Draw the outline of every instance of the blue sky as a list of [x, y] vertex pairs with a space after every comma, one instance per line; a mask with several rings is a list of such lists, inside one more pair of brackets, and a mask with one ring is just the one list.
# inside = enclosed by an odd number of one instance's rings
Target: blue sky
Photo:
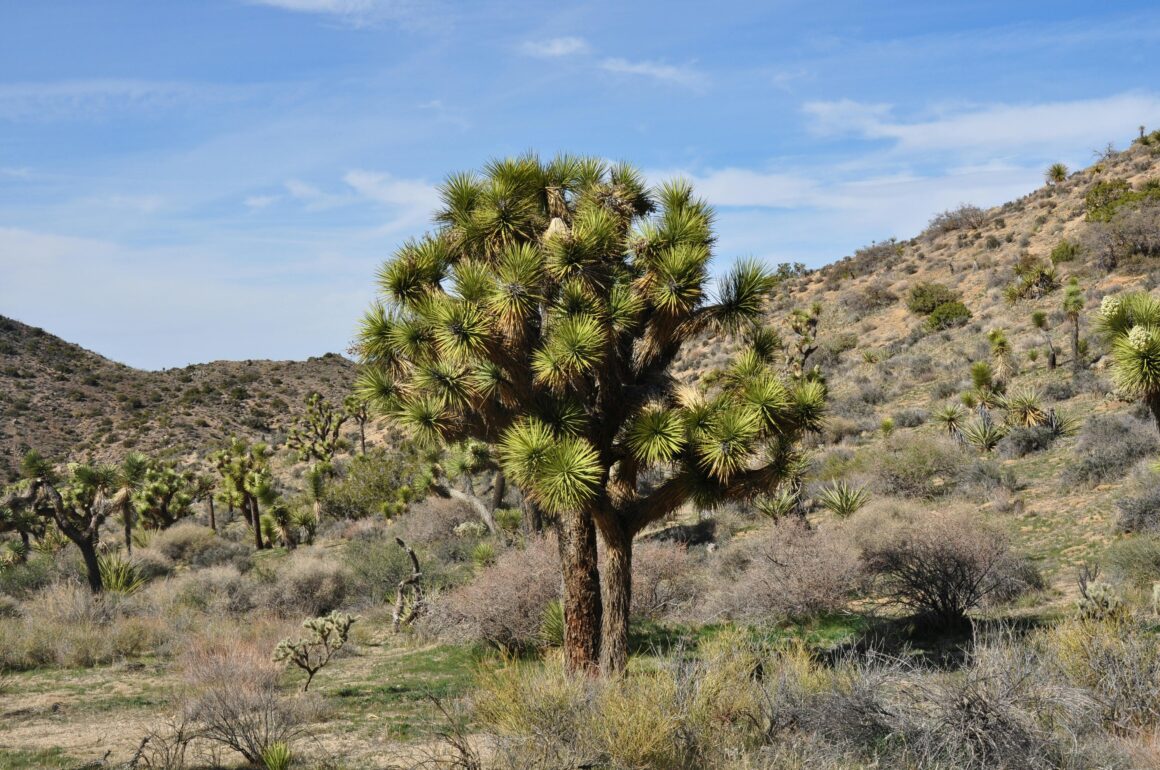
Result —
[[719, 264], [744, 256], [821, 266], [875, 239], [913, 236], [935, 212], [965, 202], [992, 206], [1037, 188], [1048, 163], [1087, 166], [1096, 148], [1127, 145], [1141, 124], [1160, 128], [1160, 9], [1153, 2], [1023, 2], [453, 2], [406, 0], [0, 0], [0, 311], [134, 366], [158, 368], [222, 358], [299, 358], [344, 349], [374, 293], [373, 271], [401, 240], [426, 228], [437, 182], [451, 171], [478, 167], [489, 157], [525, 151], [587, 153], [634, 162], [653, 179], [684, 174], [718, 208]]

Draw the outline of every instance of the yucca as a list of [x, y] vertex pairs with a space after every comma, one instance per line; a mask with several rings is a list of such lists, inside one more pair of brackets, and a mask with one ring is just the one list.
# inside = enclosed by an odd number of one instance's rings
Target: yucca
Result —
[[1160, 428], [1160, 302], [1147, 293], [1132, 293], [1117, 297], [1106, 297], [1101, 305], [1096, 327], [1111, 345], [1112, 371], [1115, 384], [1124, 393], [1144, 400]]
[[[713, 244], [712, 211], [683, 180], [648, 189], [639, 173], [626, 165], [564, 155], [546, 163], [529, 155], [490, 162], [480, 174], [456, 174], [443, 184], [435, 232], [404, 244], [378, 273], [383, 300], [364, 317], [356, 346], [363, 362], [357, 393], [420, 441], [445, 447], [471, 438], [492, 447], [499, 467], [529, 500], [559, 517], [564, 544], [565, 657], [571, 669], [594, 666], [598, 646], [610, 671], [623, 668], [627, 656], [628, 568], [634, 534], [693, 499], [703, 505], [759, 498], [777, 487], [797, 438], [820, 424], [825, 401], [825, 385], [803, 375], [788, 381], [773, 363], [784, 359], [780, 338], [758, 324], [778, 278], [757, 261], [740, 262], [714, 285], [708, 276]], [[724, 377], [691, 396], [669, 374], [686, 341], [709, 329], [736, 336], [743, 349]], [[595, 530], [606, 543], [605, 639], [598, 642]], [[797, 369], [812, 346], [817, 312], [796, 315]]]
[[822, 489], [817, 496], [818, 501], [824, 508], [840, 518], [846, 518], [854, 514], [866, 504], [870, 498], [869, 494], [863, 487], [856, 487], [841, 479]]
[[968, 415], [968, 410], [962, 404], [951, 402], [940, 407], [933, 412], [931, 419], [953, 436], [961, 432]]
[[1028, 388], [1022, 388], [1007, 395], [1002, 402], [1006, 411], [1007, 421], [1010, 425], [1021, 427], [1034, 427], [1044, 424], [1047, 419], [1047, 413], [1043, 410], [1039, 393]]
[[983, 452], [991, 452], [1005, 436], [1007, 431], [1001, 426], [984, 415], [969, 421], [963, 426], [962, 434], [966, 442]]

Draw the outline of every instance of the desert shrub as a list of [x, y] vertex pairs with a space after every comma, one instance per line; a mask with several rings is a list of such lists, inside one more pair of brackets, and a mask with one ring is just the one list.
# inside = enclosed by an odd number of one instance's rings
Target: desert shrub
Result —
[[862, 386], [859, 391], [858, 396], [859, 400], [868, 405], [876, 405], [885, 402], [889, 397], [888, 391], [881, 382], [871, 382]]
[[238, 614], [247, 612], [255, 607], [256, 584], [253, 580], [239, 572], [235, 567], [226, 565], [201, 569], [182, 574], [170, 579], [168, 585], [161, 587], [171, 590], [175, 603], [214, 614], [225, 613]]
[[970, 311], [960, 300], [941, 304], [933, 310], [927, 319], [926, 324], [927, 329], [936, 331], [959, 327], [969, 322], [972, 316]]
[[919, 315], [931, 315], [940, 305], [962, 301], [958, 292], [942, 284], [925, 282], [921, 282], [911, 287], [907, 299], [907, 306], [910, 311]]
[[1160, 580], [1160, 536], [1152, 534], [1142, 534], [1123, 539], [1110, 546], [1104, 556], [1104, 561], [1113, 573], [1126, 583], [1138, 588], [1148, 588]]
[[632, 562], [632, 612], [634, 616], [656, 619], [674, 615], [684, 608], [698, 595], [700, 588], [700, 576], [694, 569], [693, 559], [684, 545], [662, 542], [643, 542], [634, 547]]
[[159, 551], [152, 548], [138, 548], [133, 552], [132, 561], [138, 573], [146, 580], [150, 580], [171, 574], [174, 569], [174, 562]]
[[[457, 501], [432, 495], [411, 507], [406, 514], [400, 516], [395, 524], [395, 533], [411, 545], [425, 545], [440, 542], [456, 542], [456, 527], [466, 522], [478, 522], [478, 517], [468, 505]], [[465, 553], [458, 558], [468, 558]]]
[[945, 495], [953, 491], [961, 468], [969, 462], [964, 451], [948, 439], [925, 436], [893, 436], [886, 440], [872, 462], [876, 489], [882, 494], [931, 499]]
[[1079, 684], [1092, 692], [1101, 712], [1104, 723], [1118, 732], [1154, 727], [1160, 717], [1160, 645], [1156, 644], [1154, 632], [1144, 623], [1133, 617], [1117, 616], [1105, 619], [1073, 619], [1058, 625], [1045, 634], [1045, 646], [1069, 681]]
[[1160, 524], [1160, 485], [1156, 484], [1157, 479], [1153, 478], [1151, 483], [1120, 499], [1117, 503], [1119, 514], [1117, 521], [1117, 527], [1123, 532], [1143, 532], [1155, 530]]
[[844, 302], [849, 309], [859, 315], [864, 315], [881, 308], [890, 306], [898, 300], [897, 296], [890, 290], [889, 285], [882, 281], [873, 281], [860, 291], [853, 292], [844, 298]]
[[1054, 431], [1048, 426], [1034, 426], [1032, 427], [1019, 427], [1011, 429], [998, 444], [998, 449], [1003, 456], [1011, 458], [1018, 458], [1035, 452], [1044, 451], [1049, 448], [1057, 437]]
[[342, 607], [350, 591], [351, 577], [345, 566], [326, 559], [318, 554], [300, 550], [289, 556], [273, 578], [259, 591], [258, 603], [286, 616], [308, 615], [313, 616], [324, 615]]
[[[412, 572], [412, 566], [405, 550], [393, 538], [380, 537], [349, 542], [343, 552], [342, 561], [351, 575], [351, 593], [374, 603], [393, 601], [398, 583]], [[436, 577], [438, 565], [421, 556], [425, 588], [438, 588], [441, 582]]]
[[554, 537], [531, 538], [522, 549], [512, 548], [500, 553], [493, 564], [479, 571], [475, 579], [465, 585], [445, 593], [433, 600], [430, 614], [423, 623], [429, 630], [455, 641], [482, 641], [506, 650], [519, 651], [534, 647], [538, 643], [541, 623], [549, 603], [560, 598], [559, 559]]
[[878, 577], [884, 594], [934, 628], [956, 628], [965, 623], [967, 613], [989, 602], [1011, 599], [1039, 582], [1024, 560], [1013, 554], [1006, 536], [985, 524], [977, 515], [955, 511], [931, 514], [921, 519], [893, 521], [863, 543], [863, 553], [870, 572]]
[[290, 744], [303, 734], [304, 715], [301, 700], [282, 696], [277, 685], [282, 668], [270, 658], [269, 647], [252, 640], [233, 638], [197, 640], [183, 658], [185, 687], [182, 711], [201, 737], [236, 751], [253, 765], [264, 766], [263, 756], [273, 744]]
[[83, 568], [79, 563], [79, 554], [73, 549], [66, 549], [56, 553], [46, 553], [33, 550], [24, 562], [17, 562], [0, 567], [0, 593], [15, 597], [24, 597], [69, 576], [81, 574]]
[[929, 418], [929, 413], [921, 409], [903, 409], [893, 415], [893, 419], [897, 427], [908, 428], [917, 427], [925, 423]]
[[354, 458], [338, 468], [338, 477], [326, 485], [322, 498], [323, 515], [343, 519], [355, 519], [377, 515], [394, 515], [403, 505], [421, 500], [426, 492], [430, 480], [426, 466], [411, 448], [391, 451], [381, 448], [376, 448]]
[[149, 543], [150, 548], [173, 562], [194, 567], [206, 567], [225, 564], [231, 564], [242, 570], [246, 569], [251, 548], [242, 543], [235, 542], [220, 536], [211, 529], [191, 522], [181, 522], [173, 526], [154, 534]]
[[931, 234], [939, 234], [958, 230], [977, 229], [985, 223], [986, 217], [985, 211], [976, 206], [968, 204], [963, 204], [953, 210], [947, 210], [935, 215], [928, 224], [927, 232]]
[[724, 554], [723, 559], [731, 566], [721, 574], [722, 581], [706, 600], [706, 613], [711, 617], [722, 615], [736, 619], [758, 622], [777, 622], [785, 619], [815, 616], [841, 610], [858, 591], [862, 581], [862, 562], [857, 549], [841, 531], [835, 528], [809, 530], [798, 518], [787, 518], [761, 532], [737, 542], [731, 553]]
[[1160, 451], [1160, 441], [1157, 437], [1155, 427], [1147, 422], [1127, 416], [1105, 415], [1094, 415], [1084, 425], [1075, 448], [1075, 459], [1063, 472], [1064, 483], [1068, 485], [1081, 484], [1091, 486], [1120, 478], [1141, 458]]
[[1080, 253], [1081, 249], [1079, 244], [1063, 238], [1052, 250], [1050, 254], [1050, 259], [1053, 264], [1059, 264], [1074, 261]]

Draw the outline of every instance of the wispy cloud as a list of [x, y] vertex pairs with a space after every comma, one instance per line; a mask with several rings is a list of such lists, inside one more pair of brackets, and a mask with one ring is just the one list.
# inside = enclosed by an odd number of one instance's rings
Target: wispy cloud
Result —
[[435, 187], [422, 180], [399, 179], [383, 172], [355, 169], [344, 175], [343, 180], [359, 195], [389, 208], [395, 217], [383, 229], [392, 230], [419, 225], [427, 222], [439, 203], [438, 193]]
[[291, 12], [305, 13], [329, 16], [349, 25], [357, 27], [369, 26], [378, 22], [391, 21], [413, 24], [427, 15], [433, 13], [432, 3], [418, 0], [243, 0], [250, 4], [271, 7]]
[[527, 55], [545, 58], [559, 58], [588, 52], [591, 48], [585, 39], [578, 37], [558, 37], [545, 40], [526, 41], [520, 46], [520, 50]]
[[708, 77], [699, 71], [688, 66], [682, 67], [651, 61], [631, 61], [621, 58], [609, 58], [602, 61], [600, 66], [603, 70], [614, 73], [646, 77], [663, 82], [696, 90], [705, 90], [709, 83]]
[[115, 111], [147, 111], [210, 101], [241, 101], [253, 92], [252, 88], [243, 86], [130, 79], [84, 79], [43, 82], [0, 83], [0, 119], [42, 121], [73, 117], [84, 117]]
[[1078, 144], [1102, 145], [1110, 139], [1130, 137], [1139, 124], [1154, 125], [1160, 121], [1160, 97], [1145, 92], [1091, 99], [1031, 104], [988, 104], [962, 108], [927, 118], [908, 121], [896, 118], [889, 104], [868, 104], [850, 100], [807, 103], [803, 109], [813, 120], [814, 129], [823, 134], [857, 136], [868, 139], [892, 140], [899, 150], [963, 152], [982, 149], [991, 154], [1031, 147], [1073, 147]]

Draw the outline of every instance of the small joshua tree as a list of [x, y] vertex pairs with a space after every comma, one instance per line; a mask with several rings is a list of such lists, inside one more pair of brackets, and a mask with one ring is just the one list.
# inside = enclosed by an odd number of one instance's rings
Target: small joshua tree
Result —
[[313, 391], [306, 399], [306, 412], [299, 416], [288, 434], [287, 441], [288, 446], [298, 452], [303, 459], [329, 464], [343, 444], [340, 433], [342, 427], [351, 416], [350, 412], [333, 406], [318, 393]]
[[1083, 293], [1076, 279], [1073, 275], [1066, 288], [1063, 303], [1063, 309], [1071, 323], [1071, 333], [1072, 365], [1073, 371], [1079, 371], [1082, 365], [1080, 353], [1079, 334], [1079, 319], [1085, 303]]
[[370, 414], [368, 402], [356, 394], [347, 397], [344, 401], [344, 408], [347, 415], [358, 425], [360, 454], [366, 455], [366, 444], [365, 427], [370, 418]]
[[1041, 310], [1035, 310], [1031, 315], [1031, 319], [1032, 325], [1043, 333], [1048, 350], [1047, 363], [1049, 370], [1054, 370], [1057, 365], [1057, 352], [1051, 337], [1047, 314]]
[[329, 663], [332, 658], [347, 642], [350, 628], [357, 618], [346, 613], [334, 611], [327, 615], [305, 621], [302, 626], [309, 634], [306, 638], [292, 639], [288, 638], [280, 641], [274, 652], [273, 658], [275, 662], [291, 662], [308, 674], [302, 691], [307, 692], [315, 674]]
[[1065, 181], [1068, 175], [1069, 171], [1068, 167], [1064, 164], [1060, 162], [1056, 162], [1049, 166], [1045, 173], [1046, 181], [1050, 184], [1057, 185]]

